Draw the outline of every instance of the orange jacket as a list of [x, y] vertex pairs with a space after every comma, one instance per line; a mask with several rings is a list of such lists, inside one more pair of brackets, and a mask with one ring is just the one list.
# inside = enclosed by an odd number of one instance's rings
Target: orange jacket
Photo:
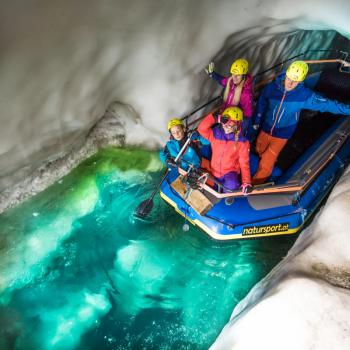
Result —
[[210, 113], [202, 120], [198, 127], [198, 132], [211, 143], [212, 150], [211, 167], [212, 173], [215, 177], [219, 178], [232, 171], [239, 173], [241, 173], [242, 183], [251, 183], [249, 160], [250, 145], [246, 138], [241, 135], [239, 135], [238, 141], [235, 141], [235, 135], [232, 133], [226, 135], [220, 124], [211, 128], [216, 122], [212, 113]]

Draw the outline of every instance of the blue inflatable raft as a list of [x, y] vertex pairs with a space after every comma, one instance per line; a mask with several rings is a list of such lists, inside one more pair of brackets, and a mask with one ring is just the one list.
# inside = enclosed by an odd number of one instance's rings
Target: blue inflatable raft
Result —
[[[275, 180], [254, 189], [248, 196], [244, 196], [238, 191], [231, 194], [218, 193], [205, 183], [200, 191], [213, 205], [205, 214], [198, 213], [178, 191], [171, 186], [180, 177], [176, 170], [171, 170], [161, 186], [161, 197], [192, 224], [199, 227], [213, 238], [219, 240], [240, 239], [290, 234], [296, 233], [301, 229], [305, 222], [315, 211], [323, 199], [329, 192], [350, 161], [350, 118], [339, 118], [330, 129], [325, 132], [287, 171], [282, 172], [275, 168], [275, 174], [280, 174]], [[229, 204], [224, 200], [229, 196], [235, 197], [233, 203]], [[255, 155], [252, 155], [252, 163], [256, 162]]]
[[[171, 169], [160, 187], [160, 195], [164, 200], [191, 223], [197, 226], [213, 238], [219, 240], [244, 239], [293, 234], [299, 231], [310, 217], [317, 209], [339, 178], [350, 161], [350, 117], [336, 116], [329, 114], [304, 111], [301, 116], [297, 131], [280, 155], [279, 160], [268, 183], [254, 187], [254, 191], [245, 197], [238, 191], [231, 193], [219, 193], [207, 184], [205, 175], [198, 179], [198, 188], [191, 188], [186, 181], [186, 176], [182, 177], [176, 169]], [[319, 78], [316, 89], [332, 98], [336, 98], [345, 102], [349, 101], [350, 74], [346, 73], [345, 81], [339, 70], [330, 72], [324, 72], [324, 79]], [[341, 86], [343, 93], [343, 98], [338, 94], [332, 97], [330, 92], [335, 93], [336, 89], [332, 84], [333, 76], [337, 76], [336, 80], [343, 79]], [[251, 154], [251, 169], [253, 174], [257, 166], [258, 160], [256, 155]], [[344, 92], [344, 83], [348, 90]], [[225, 199], [232, 196], [230, 201]]]

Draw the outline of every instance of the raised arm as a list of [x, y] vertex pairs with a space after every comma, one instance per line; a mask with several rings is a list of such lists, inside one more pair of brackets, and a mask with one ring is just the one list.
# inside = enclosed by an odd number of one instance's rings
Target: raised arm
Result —
[[211, 78], [221, 85], [224, 86], [228, 85], [227, 84], [228, 78], [226, 78], [222, 76], [214, 71], [215, 67], [215, 66], [214, 62], [210, 62], [210, 63], [206, 69], [205, 67], [205, 71], [209, 76]]
[[214, 117], [212, 113], [210, 113], [204, 118], [198, 126], [198, 129], [197, 129], [200, 135], [210, 142], [212, 142], [214, 138], [213, 131], [211, 127], [216, 122]]
[[225, 87], [227, 84], [228, 78], [222, 76], [214, 71], [210, 74], [209, 75], [210, 77], [222, 86]]

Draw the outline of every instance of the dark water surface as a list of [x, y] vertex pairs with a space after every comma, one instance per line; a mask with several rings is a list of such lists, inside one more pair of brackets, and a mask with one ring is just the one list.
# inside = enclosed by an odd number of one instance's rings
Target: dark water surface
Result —
[[162, 174], [156, 154], [138, 150], [106, 149], [87, 160], [67, 176], [51, 187], [23, 204], [0, 215], [0, 349], [37, 349], [80, 349], [207, 349], [227, 322], [235, 305], [248, 293], [250, 289], [278, 263], [294, 242], [295, 237], [280, 237], [258, 240], [223, 242], [214, 241], [192, 225], [187, 233], [182, 231], [183, 219], [157, 197], [151, 217], [146, 223], [135, 219], [131, 216], [136, 206], [151, 193]]

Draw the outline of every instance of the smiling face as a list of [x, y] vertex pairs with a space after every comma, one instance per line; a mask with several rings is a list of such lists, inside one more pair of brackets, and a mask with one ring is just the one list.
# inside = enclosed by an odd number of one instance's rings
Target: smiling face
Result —
[[226, 134], [232, 133], [233, 132], [237, 129], [235, 125], [234, 124], [230, 124], [229, 123], [222, 125], [222, 126], [225, 133]]
[[295, 81], [294, 81], [289, 78], [287, 76], [285, 77], [284, 86], [286, 91], [290, 91], [296, 88], [296, 86], [300, 83]]
[[179, 141], [183, 139], [184, 135], [184, 130], [182, 126], [180, 125], [175, 125], [177, 126], [173, 126], [170, 130], [171, 135], [173, 136], [175, 140]]
[[243, 79], [243, 75], [240, 75], [232, 74], [232, 80], [235, 85], [236, 85], [240, 84]]
[[223, 121], [225, 122], [221, 122], [222, 127], [225, 133], [225, 134], [236, 133], [238, 132], [240, 128], [239, 125], [240, 123], [231, 119], [225, 118], [224, 116]]

